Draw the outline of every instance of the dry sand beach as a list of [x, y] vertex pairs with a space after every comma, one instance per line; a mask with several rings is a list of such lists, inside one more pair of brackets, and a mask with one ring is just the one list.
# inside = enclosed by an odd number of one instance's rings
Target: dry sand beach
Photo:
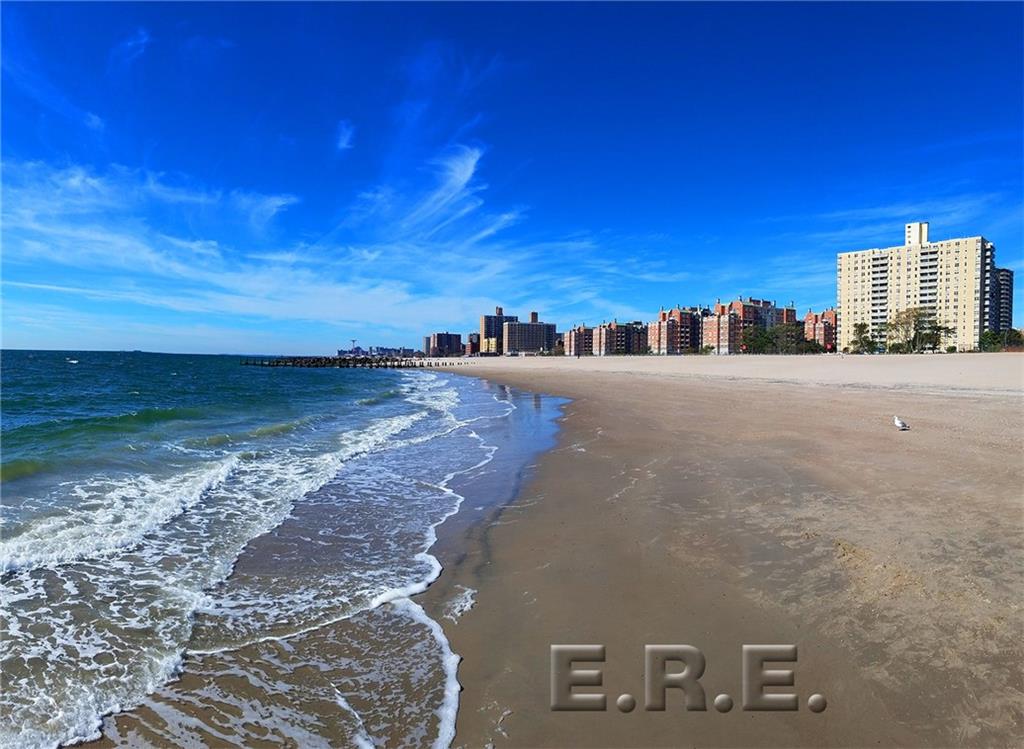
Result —
[[[456, 746], [1015, 746], [1024, 732], [1024, 625], [1024, 355], [997, 354], [900, 357], [652, 357], [483, 359], [453, 370], [536, 392], [567, 397], [558, 447], [542, 456], [517, 499], [481, 526], [445, 525], [436, 552], [446, 571], [422, 598], [462, 656]], [[614, 702], [621, 693], [643, 696], [643, 645], [691, 643], [706, 654], [707, 712], [685, 712], [680, 693], [670, 691], [667, 711], [619, 713]], [[743, 643], [797, 643], [796, 688], [801, 710], [792, 714], [740, 710], [740, 650]], [[607, 712], [551, 712], [549, 705], [549, 645], [556, 643], [597, 643], [607, 646], [603, 691], [609, 696]], [[476, 605], [455, 621], [442, 618], [451, 599], [473, 589]], [[738, 707], [723, 715], [710, 706], [720, 692], [732, 694]], [[828, 697], [825, 713], [808, 712], [805, 701], [814, 691]], [[912, 425], [901, 433], [891, 423], [896, 413]]]

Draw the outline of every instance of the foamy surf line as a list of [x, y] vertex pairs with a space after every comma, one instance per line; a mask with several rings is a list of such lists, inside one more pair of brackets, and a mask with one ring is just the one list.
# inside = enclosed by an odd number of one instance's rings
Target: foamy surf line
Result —
[[[374, 598], [367, 607], [351, 611], [328, 621], [322, 621], [286, 634], [263, 637], [246, 644], [257, 644], [275, 641], [283, 641], [311, 633], [350, 619], [359, 614], [383, 606], [389, 606], [427, 627], [441, 650], [445, 679], [443, 704], [435, 710], [439, 721], [438, 734], [432, 745], [438, 748], [450, 746], [454, 736], [461, 687], [458, 681], [458, 667], [461, 657], [453, 651], [441, 624], [429, 616], [412, 597], [425, 592], [441, 575], [443, 568], [438, 558], [429, 552], [437, 542], [437, 529], [450, 518], [458, 513], [465, 501], [465, 496], [451, 489], [450, 483], [458, 477], [477, 471], [492, 462], [499, 448], [486, 442], [476, 431], [470, 429], [466, 434], [478, 442], [478, 448], [486, 453], [478, 462], [467, 467], [448, 472], [435, 487], [455, 500], [452, 509], [428, 527], [421, 552], [416, 553], [416, 559], [427, 564], [430, 571], [420, 579], [403, 586], [384, 591]], [[490, 416], [480, 416], [459, 420], [435, 436], [443, 436], [482, 420], [507, 418], [518, 407], [510, 401], [505, 401], [506, 408], [503, 412]], [[366, 730], [363, 718], [349, 702], [339, 695], [345, 710], [354, 716], [361, 732], [352, 740], [359, 746], [365, 741], [372, 745], [373, 738]], [[187, 654], [197, 656], [221, 654], [225, 649], [200, 650], [191, 648]], [[399, 447], [422, 442], [424, 437], [397, 441], [392, 447]], [[451, 416], [451, 409], [444, 409], [446, 415]], [[467, 609], [473, 603], [463, 604]]]
[[[443, 567], [438, 559], [428, 552], [437, 542], [437, 528], [450, 518], [458, 513], [466, 497], [449, 488], [449, 483], [457, 477], [478, 470], [492, 461], [498, 449], [497, 445], [489, 445], [473, 430], [467, 434], [480, 442], [478, 447], [487, 453], [479, 462], [469, 467], [450, 472], [434, 487], [455, 500], [453, 509], [428, 526], [422, 548], [414, 558], [427, 564], [430, 570], [429, 574], [404, 586], [388, 589], [375, 596], [367, 606], [358, 608], [336, 617], [280, 635], [270, 635], [235, 644], [228, 648], [186, 648], [186, 655], [213, 655], [256, 644], [291, 639], [346, 620], [366, 611], [423, 593], [442, 573]], [[503, 418], [509, 414], [505, 413], [494, 417], [480, 417], [460, 423], [457, 429], [478, 418]], [[409, 444], [409, 442], [401, 441], [395, 445]]]
[[[443, 567], [438, 559], [429, 551], [437, 542], [437, 529], [446, 521], [458, 513], [465, 501], [465, 496], [452, 490], [449, 485], [455, 478], [478, 470], [493, 461], [499, 446], [487, 444], [475, 431], [470, 430], [467, 435], [478, 441], [478, 447], [486, 453], [481, 460], [471, 466], [447, 473], [435, 487], [456, 500], [453, 509], [428, 527], [422, 550], [415, 558], [428, 564], [430, 572], [421, 579], [404, 586], [384, 591], [374, 598], [367, 607], [282, 635], [261, 637], [244, 645], [250, 645], [286, 640], [308, 634], [345, 621], [363, 612], [388, 605], [427, 628], [442, 652], [442, 665], [445, 676], [443, 704], [435, 710], [439, 722], [438, 735], [431, 746], [440, 749], [450, 746], [454, 736], [461, 687], [458, 681], [458, 667], [461, 657], [453, 651], [441, 624], [429, 616], [426, 611], [411, 598], [424, 592], [442, 575]], [[373, 738], [366, 730], [363, 716], [339, 693], [339, 704], [355, 718], [360, 731], [352, 740], [359, 746], [374, 746]], [[516, 407], [510, 403], [510, 409], [494, 416], [475, 417], [458, 423], [457, 429], [482, 419], [506, 418]], [[218, 655], [228, 649], [188, 649], [187, 656]], [[234, 646], [229, 650], [237, 650], [240, 646]]]
[[422, 606], [408, 598], [402, 598], [391, 602], [395, 608], [428, 627], [441, 649], [445, 674], [444, 696], [442, 705], [436, 710], [439, 720], [439, 728], [438, 735], [432, 746], [436, 749], [445, 749], [450, 746], [454, 738], [461, 686], [458, 681], [457, 670], [462, 657], [453, 652], [448, 639], [439, 623], [427, 615]]
[[46, 565], [57, 565], [109, 554], [140, 543], [145, 536], [186, 511], [200, 501], [205, 493], [225, 483], [239, 464], [239, 456], [232, 455], [212, 465], [161, 481], [150, 476], [142, 475], [124, 479], [112, 479], [101, 476], [92, 484], [78, 484], [72, 492], [85, 501], [101, 496], [106, 503], [96, 510], [45, 519], [13, 539], [0, 541], [0, 572]]
[[[44, 518], [14, 539], [5, 539], [4, 562], [14, 575], [22, 567], [22, 577], [5, 579], [3, 603], [9, 648], [12, 635], [24, 634], [35, 621], [28, 619], [26, 628], [8, 607], [33, 598], [45, 599], [46, 589], [26, 576], [36, 569], [45, 574], [62, 576], [75, 569], [66, 565], [110, 558], [124, 549], [137, 549], [153, 534], [198, 505], [211, 490], [222, 487], [239, 466], [238, 455], [231, 455], [213, 467], [170, 478], [170, 483], [163, 484], [144, 476], [113, 483], [114, 492], [95, 491], [87, 497], [99, 508], [84, 514]], [[185, 648], [178, 652], [165, 654], [132, 677], [138, 692], [133, 698], [121, 686], [109, 698], [89, 687], [74, 689], [68, 684], [69, 696], [62, 698], [49, 695], [63, 720], [51, 734], [44, 728], [18, 724], [11, 713], [6, 730], [0, 731], [0, 746], [51, 746], [98, 738], [102, 716], [138, 705], [141, 697], [177, 677]], [[314, 473], [306, 478], [296, 475], [295, 494], [288, 498], [288, 506], [273, 512], [236, 546], [239, 553], [250, 539], [272, 530], [289, 515], [291, 504], [329, 481], [344, 462], [381, 447], [426, 415], [422, 412], [372, 421], [364, 430], [339, 434], [340, 447], [335, 452], [306, 459], [304, 465]], [[174, 594], [190, 601], [179, 613], [190, 622], [200, 598], [200, 590], [190, 591], [173, 582]], [[236, 557], [219, 562], [220, 574], [208, 579], [205, 588], [230, 575]], [[100, 530], [118, 517], [124, 530], [103, 535]], [[118, 487], [141, 487], [126, 501]], [[71, 536], [83, 537], [89, 543], [66, 543]], [[81, 637], [72, 640], [82, 653]], [[76, 590], [73, 583], [64, 584], [69, 593]], [[31, 649], [38, 648], [29, 640], [24, 644]], [[156, 489], [157, 502], [148, 501]], [[12, 590], [14, 584], [25, 591]], [[100, 477], [99, 482], [112, 483]]]
[[[104, 718], [145, 704], [157, 711], [175, 707], [153, 702], [146, 697], [166, 685], [177, 683], [183, 672], [190, 672], [189, 659], [226, 653], [254, 644], [288, 640], [352, 618], [359, 613], [386, 606], [426, 628], [430, 635], [421, 635], [421, 642], [433, 641], [437, 647], [430, 659], [443, 673], [443, 698], [435, 710], [437, 720], [423, 739], [437, 731], [435, 746], [447, 746], [453, 738], [458, 705], [459, 688], [457, 670], [459, 656], [454, 654], [439, 622], [428, 617], [422, 607], [409, 599], [425, 591], [442, 573], [442, 564], [431, 551], [438, 539], [438, 527], [461, 510], [466, 497], [450, 487], [454, 479], [478, 471], [493, 461], [505, 440], [520, 444], [517, 432], [497, 426], [498, 440], [484, 438], [493, 429], [486, 422], [506, 419], [517, 410], [511, 391], [505, 387], [497, 394], [491, 385], [456, 386], [452, 383], [470, 379], [442, 377], [432, 373], [402, 373], [401, 398], [385, 398], [384, 413], [414, 406], [414, 412], [369, 421], [357, 430], [342, 431], [338, 436], [339, 446], [331, 453], [316, 455], [296, 453], [297, 463], [283, 453], [277, 457], [264, 451], [252, 453], [240, 463], [241, 454], [228, 454], [211, 463], [184, 485], [194, 491], [175, 491], [176, 500], [149, 517], [144, 532], [135, 534], [128, 544], [77, 550], [87, 560], [86, 575], [94, 569], [109, 571], [109, 575], [134, 574], [132, 564], [160, 564], [161, 556], [176, 547], [152, 546], [149, 527], [156, 526], [156, 537], [163, 535], [165, 527], [193, 524], [206, 513], [220, 518], [217, 503], [224, 504], [224, 496], [233, 496], [265, 473], [258, 467], [269, 458], [276, 468], [272, 474], [295, 474], [296, 483], [286, 507], [277, 507], [267, 515], [237, 545], [237, 552], [214, 565], [215, 570], [201, 587], [192, 589], [175, 582], [172, 586], [182, 606], [178, 611], [188, 622], [189, 635], [179, 650], [166, 652], [140, 672], [136, 663], [132, 689], [119, 688], [114, 696], [93, 690], [86, 681], [77, 689], [68, 684], [68, 701], [54, 702], [59, 714], [73, 721], [58, 732], [47, 729], [37, 731], [4, 718], [8, 730], [0, 730], [0, 747], [51, 746], [99, 738]], [[296, 595], [276, 598], [276, 588], [251, 588], [256, 593], [264, 589], [270, 606], [283, 606], [293, 599], [301, 606], [294, 617], [284, 609], [287, 619], [275, 612], [267, 622], [278, 628], [274, 621], [301, 625], [284, 632], [269, 632], [260, 637], [246, 637], [229, 643], [235, 629], [228, 629], [225, 647], [206, 647], [187, 641], [195, 638], [195, 627], [200, 616], [206, 632], [223, 616], [245, 616], [245, 606], [259, 600], [259, 595], [241, 599], [221, 596], [219, 586], [232, 578], [241, 553], [256, 539], [262, 539], [287, 521], [297, 507], [302, 507], [306, 520], [317, 517], [318, 507], [346, 508], [359, 494], [348, 497], [345, 480], [338, 484], [342, 494], [336, 495], [330, 490], [316, 499], [316, 493], [340, 475], [341, 468], [351, 465], [355, 471], [365, 471], [357, 466], [394, 465], [401, 474], [403, 467], [412, 469], [408, 497], [394, 480], [390, 489], [400, 506], [410, 501], [407, 517], [414, 519], [419, 507], [435, 508], [422, 518], [424, 522], [420, 543], [408, 549], [407, 562], [367, 578], [367, 582], [398, 573], [398, 578], [415, 571], [415, 576], [375, 592], [365, 602], [325, 619], [319, 614], [329, 614], [329, 608], [305, 608], [303, 588]], [[356, 727], [348, 740], [358, 745], [384, 738], [378, 716], [376, 724], [358, 713], [360, 701], [351, 698], [361, 694], [357, 689], [336, 699], [339, 708], [352, 716]], [[47, 574], [57, 574], [59, 580], [76, 571], [81, 559], [46, 558], [33, 560]], [[352, 534], [338, 537], [352, 539], [351, 545], [341, 547], [357, 551], [369, 538], [367, 531], [377, 526], [351, 526]], [[121, 564], [121, 546], [131, 547], [131, 564]], [[186, 733], [203, 728], [200, 723], [178, 723]], [[27, 589], [21, 599], [44, 592], [42, 587]], [[24, 567], [19, 571], [17, 567], [11, 574], [17, 577], [35, 573]], [[441, 468], [441, 480], [429, 478], [429, 469]], [[70, 597], [76, 596], [74, 583], [69, 578], [67, 590]], [[213, 508], [207, 507], [210, 492], [218, 496]], [[247, 628], [257, 635], [263, 619]], [[268, 490], [280, 484], [279, 477], [265, 484]], [[19, 597], [5, 597], [4, 608]], [[110, 723], [115, 737], [121, 729]], [[479, 451], [479, 459], [472, 460], [473, 451]], [[462, 404], [460, 394], [470, 397]], [[463, 486], [473, 486], [475, 477]], [[401, 523], [400, 516], [388, 522]], [[430, 679], [440, 689], [441, 681]], [[362, 475], [361, 482], [373, 473]], [[417, 712], [424, 717], [433, 713]], [[273, 550], [273, 545], [260, 547]]]

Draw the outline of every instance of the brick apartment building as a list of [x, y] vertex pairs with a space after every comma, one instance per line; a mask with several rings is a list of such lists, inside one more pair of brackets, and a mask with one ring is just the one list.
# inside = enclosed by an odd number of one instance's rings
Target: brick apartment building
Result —
[[564, 354], [567, 356], [586, 356], [593, 355], [594, 351], [593, 344], [594, 328], [580, 325], [567, 331], [563, 335], [563, 340]]
[[507, 321], [503, 322], [503, 353], [507, 354], [552, 352], [555, 348], [556, 338], [556, 325], [539, 321], [537, 312], [531, 312], [529, 322]]
[[702, 319], [702, 347], [710, 347], [715, 354], [729, 354], [742, 352], [742, 332], [753, 327], [765, 329], [784, 324], [793, 324], [797, 322], [796, 309], [792, 304], [787, 307], [779, 307], [772, 301], [750, 298], [741, 298], [728, 303], [717, 302], [709, 315]]
[[[704, 317], [702, 321], [702, 348], [711, 348], [711, 353], [718, 355], [724, 355], [737, 353], [741, 352], [741, 338], [743, 327], [743, 322], [737, 313], [730, 311], [726, 307], [725, 311], [717, 312]], [[716, 305], [720, 307], [725, 305]]]
[[454, 334], [446, 332], [432, 333], [428, 338], [425, 338], [425, 352], [428, 356], [435, 357], [439, 357], [459, 355], [463, 354], [462, 334]]
[[469, 333], [464, 348], [465, 355], [470, 356], [478, 355], [480, 352], [480, 334], [476, 332], [472, 333]]
[[818, 342], [825, 350], [831, 352], [836, 350], [837, 312], [835, 308], [830, 308], [820, 313], [815, 313], [809, 309], [804, 319], [804, 336], [806, 340]]
[[667, 312], [663, 310], [659, 313], [659, 319], [649, 323], [647, 329], [647, 342], [651, 353], [658, 355], [673, 355], [681, 353], [679, 349], [679, 323], [677, 319], [668, 316]]
[[745, 301], [741, 298], [726, 304], [720, 302], [716, 303], [713, 312], [717, 315], [728, 313], [736, 314], [743, 329], [754, 327], [769, 328], [776, 325], [797, 323], [796, 309], [792, 304], [787, 307], [778, 307], [774, 301], [760, 300], [749, 297]]
[[668, 311], [668, 318], [677, 320], [679, 338], [678, 345], [679, 353], [696, 352], [701, 348], [702, 326], [703, 318], [711, 311], [697, 307], [676, 307]]
[[646, 353], [648, 348], [647, 335], [647, 327], [640, 321], [621, 323], [614, 321], [610, 323], [604, 323], [593, 330], [593, 353], [598, 356], [609, 355], [636, 355]]
[[648, 344], [653, 354], [681, 354], [700, 351], [703, 317], [710, 314], [709, 310], [696, 307], [685, 308], [677, 306], [669, 310], [661, 309], [657, 320], [648, 324]]

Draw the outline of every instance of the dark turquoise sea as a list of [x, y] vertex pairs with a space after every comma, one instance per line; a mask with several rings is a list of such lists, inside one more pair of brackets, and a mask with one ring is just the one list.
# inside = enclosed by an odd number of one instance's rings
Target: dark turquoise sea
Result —
[[[558, 404], [476, 379], [409, 370], [242, 368], [239, 357], [107, 352], [4, 351], [2, 357], [2, 486], [0, 630], [4, 687], [0, 696], [0, 747], [56, 746], [101, 735], [121, 744], [255, 743], [445, 745], [451, 740], [457, 703], [457, 661], [441, 629], [412, 599], [441, 572], [430, 551], [437, 525], [459, 510], [477, 478], [499, 469], [512, 484], [538, 452], [552, 445]], [[509, 498], [472, 497], [476, 511]]]

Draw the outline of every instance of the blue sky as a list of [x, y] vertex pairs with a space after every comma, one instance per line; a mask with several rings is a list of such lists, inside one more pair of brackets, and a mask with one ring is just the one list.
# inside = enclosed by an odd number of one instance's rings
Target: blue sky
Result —
[[[3, 344], [7, 347], [306, 353], [329, 352], [355, 338], [363, 345], [417, 345], [430, 330], [470, 331], [495, 304], [560, 324], [653, 317], [659, 307], [754, 295], [818, 309], [835, 303], [835, 252], [900, 243], [905, 221], [930, 220], [933, 239], [981, 233], [996, 243], [998, 265], [1015, 268], [1024, 287], [1023, 5], [528, 4], [2, 4]], [[1024, 323], [1024, 294], [1016, 293], [1016, 325]]]

